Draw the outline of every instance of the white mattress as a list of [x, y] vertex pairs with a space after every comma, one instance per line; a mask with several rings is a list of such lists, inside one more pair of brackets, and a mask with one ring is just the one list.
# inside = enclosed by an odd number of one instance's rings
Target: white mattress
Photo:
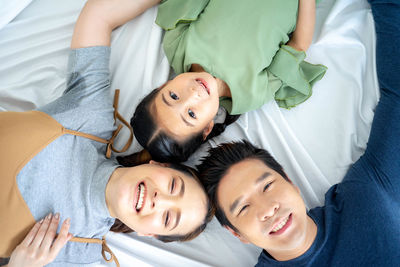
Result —
[[[202, 147], [188, 162], [194, 165], [208, 147], [225, 141], [238, 140], [244, 138], [270, 151], [284, 167], [290, 178], [300, 187], [308, 207], [324, 204], [324, 194], [330, 186], [340, 181], [351, 164], [358, 159], [365, 149], [375, 108], [379, 97], [375, 67], [375, 35], [371, 12], [366, 0], [322, 0], [317, 9], [317, 24], [313, 43], [307, 53], [307, 61], [324, 64], [329, 68], [324, 78], [315, 85], [312, 97], [304, 103], [290, 110], [279, 109], [274, 101], [244, 115], [221, 135]], [[0, 110], [22, 111], [36, 108], [58, 98], [65, 89], [67, 57], [74, 24], [84, 2], [80, 0], [59, 1], [45, 0], [36, 0], [29, 5], [13, 20], [0, 30]], [[117, 256], [122, 266], [251, 266], [256, 263], [260, 248], [243, 244], [220, 226], [215, 218], [200, 237], [190, 242], [165, 244], [152, 238], [139, 237], [134, 234], [107, 234], [108, 243]], [[168, 63], [161, 47], [162, 31], [154, 22], [158, 8], [152, 8], [141, 16], [113, 32], [111, 61], [112, 89], [121, 88], [120, 111], [125, 118], [130, 119], [136, 105], [143, 96], [166, 80], [170, 71]], [[135, 141], [129, 152], [140, 150], [139, 145]], [[127, 140], [128, 132], [124, 131], [119, 141]], [[102, 261], [98, 266], [113, 266]], [[6, 10], [0, 10], [0, 14], [7, 14]]]

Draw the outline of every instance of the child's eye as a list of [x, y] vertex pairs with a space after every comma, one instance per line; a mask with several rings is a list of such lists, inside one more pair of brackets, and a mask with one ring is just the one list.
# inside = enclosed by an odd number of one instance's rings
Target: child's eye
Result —
[[171, 98], [175, 100], [179, 100], [179, 97], [173, 92], [169, 92]]
[[188, 111], [189, 116], [195, 119], [196, 119], [196, 116], [194, 112], [190, 109]]

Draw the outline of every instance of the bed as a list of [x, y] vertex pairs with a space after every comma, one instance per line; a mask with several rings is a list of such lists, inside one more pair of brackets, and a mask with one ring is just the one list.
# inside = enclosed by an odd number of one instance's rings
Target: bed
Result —
[[[375, 67], [375, 36], [372, 15], [366, 0], [322, 0], [317, 9], [317, 20], [313, 43], [307, 53], [307, 61], [314, 63], [321, 63], [329, 67], [325, 77], [314, 86], [312, 97], [302, 104], [290, 110], [281, 109], [272, 101], [258, 110], [243, 115], [221, 135], [201, 147], [188, 161], [188, 165], [195, 165], [209, 147], [228, 141], [244, 139], [269, 150], [284, 167], [288, 175], [301, 190], [307, 206], [311, 208], [324, 203], [324, 194], [330, 186], [340, 181], [351, 164], [358, 159], [365, 149], [379, 93]], [[58, 98], [65, 90], [67, 57], [74, 24], [84, 3], [80, 0], [59, 1], [45, 0], [26, 1], [6, 5], [3, 0], [0, 6], [0, 111], [22, 111], [36, 108]], [[165, 244], [157, 240], [132, 234], [121, 234], [109, 233], [106, 237], [111, 248], [123, 266], [253, 266], [256, 262], [260, 249], [252, 245], [243, 244], [219, 225], [215, 218], [199, 237], [190, 242]], [[136, 105], [144, 95], [170, 78], [171, 71], [161, 46], [163, 32], [154, 22], [158, 9], [154, 7], [132, 21], [114, 31], [112, 37], [111, 71], [112, 89], [121, 89], [119, 108], [125, 118], [130, 118]], [[128, 138], [129, 132], [125, 129], [117, 142], [121, 144]], [[128, 153], [139, 150], [140, 146], [135, 140]], [[113, 263], [100, 262], [95, 266], [113, 266]]]

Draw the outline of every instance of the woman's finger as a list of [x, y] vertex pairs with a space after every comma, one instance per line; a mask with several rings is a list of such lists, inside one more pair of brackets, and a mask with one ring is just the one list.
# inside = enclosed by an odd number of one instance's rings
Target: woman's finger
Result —
[[50, 212], [43, 221], [34, 239], [31, 244], [32, 248], [36, 248], [40, 247], [41, 244], [49, 226], [52, 216], [52, 215]]
[[50, 249], [50, 257], [54, 259], [65, 244], [72, 238], [72, 234], [71, 234], [68, 232], [70, 227], [70, 220], [69, 218], [65, 220], [62, 225], [60, 231], [51, 248]]
[[50, 223], [49, 221], [49, 226], [46, 232], [42, 242], [40, 246], [40, 249], [43, 250], [48, 251], [50, 248], [55, 238], [59, 222], [59, 213], [56, 213], [51, 219]]
[[35, 223], [35, 224], [24, 239], [21, 243], [21, 245], [26, 246], [26, 247], [30, 245], [32, 241], [35, 237], [43, 221], [43, 219], [41, 219], [41, 220]]

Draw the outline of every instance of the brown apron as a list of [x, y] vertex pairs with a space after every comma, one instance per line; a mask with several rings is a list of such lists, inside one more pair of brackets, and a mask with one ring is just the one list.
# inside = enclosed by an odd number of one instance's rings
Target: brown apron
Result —
[[[42, 150], [48, 145], [59, 137], [65, 134], [70, 134], [79, 136], [107, 144], [107, 150], [106, 155], [108, 159], [111, 155], [111, 150], [118, 152], [122, 152], [128, 149], [133, 139], [133, 130], [117, 111], [117, 106], [119, 95], [119, 90], [116, 90], [114, 100], [114, 119], [118, 119], [130, 129], [130, 138], [123, 148], [120, 150], [115, 149], [113, 144], [116, 136], [122, 128], [122, 124], [115, 130], [110, 140], [103, 139], [96, 136], [66, 129], [54, 119], [45, 113], [39, 111], [17, 112], [0, 112], [0, 148], [2, 152], [0, 159], [0, 240], [0, 257], [9, 257], [17, 245], [21, 243], [30, 230], [36, 222], [19, 191], [16, 179], [17, 175], [26, 164]], [[97, 243], [102, 244], [102, 253], [103, 257], [107, 262], [115, 260], [118, 267], [119, 265], [118, 261], [107, 245], [104, 239], [91, 239], [74, 237], [70, 241], [74, 242]], [[111, 256], [108, 260], [104, 252], [109, 252]]]

